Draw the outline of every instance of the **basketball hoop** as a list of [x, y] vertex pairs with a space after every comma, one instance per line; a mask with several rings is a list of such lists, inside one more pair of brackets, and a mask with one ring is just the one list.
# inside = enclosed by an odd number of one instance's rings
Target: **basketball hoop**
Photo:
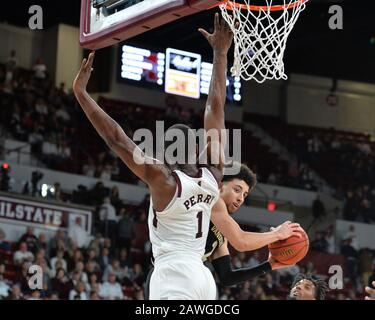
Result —
[[[300, 13], [305, 9], [307, 0], [282, 0], [283, 4], [277, 5], [272, 5], [273, 0], [264, 0], [266, 4], [265, 6], [252, 5], [253, 0], [244, 0], [242, 4], [232, 1], [226, 1], [222, 2], [219, 6], [223, 17], [230, 27], [234, 34], [234, 63], [231, 69], [232, 75], [247, 80], [253, 79], [259, 83], [272, 79], [283, 80], [287, 79], [284, 68], [284, 63], [283, 59], [287, 40], [290, 33], [299, 17]], [[238, 22], [239, 26], [235, 27]]]

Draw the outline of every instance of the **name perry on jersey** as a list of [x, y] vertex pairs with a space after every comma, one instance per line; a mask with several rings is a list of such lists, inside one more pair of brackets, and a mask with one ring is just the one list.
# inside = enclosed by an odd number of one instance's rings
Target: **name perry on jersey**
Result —
[[209, 204], [211, 204], [215, 197], [210, 195], [208, 195], [204, 196], [203, 194], [200, 194], [193, 196], [188, 199], [183, 203], [186, 209], [187, 210], [188, 210], [195, 205], [202, 202]]

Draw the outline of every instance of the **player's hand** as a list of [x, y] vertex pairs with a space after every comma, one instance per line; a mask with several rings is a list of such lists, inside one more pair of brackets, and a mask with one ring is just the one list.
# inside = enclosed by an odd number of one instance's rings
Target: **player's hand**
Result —
[[276, 270], [286, 268], [294, 265], [290, 265], [279, 262], [273, 257], [271, 253], [269, 253], [268, 262], [270, 263], [272, 270]]
[[89, 54], [89, 55], [88, 59], [83, 59], [80, 70], [79, 71], [73, 83], [73, 90], [74, 92], [85, 91], [86, 89], [87, 84], [90, 78], [92, 70], [94, 69], [92, 67], [95, 53], [94, 51]]
[[271, 231], [276, 233], [278, 240], [284, 240], [292, 236], [295, 236], [302, 237], [301, 233], [302, 229], [298, 223], [293, 223], [289, 221], [287, 221], [275, 228], [271, 228]]
[[214, 32], [211, 34], [201, 28], [197, 29], [208, 41], [215, 52], [227, 54], [227, 53], [231, 46], [233, 39], [233, 33], [224, 19], [220, 18], [217, 12], [214, 19]]
[[[365, 288], [366, 293], [370, 296], [366, 296], [365, 299], [366, 300], [374, 300], [375, 302], [375, 289], [368, 287]], [[375, 287], [375, 281], [373, 281], [372, 284], [373, 287]], [[372, 296], [374, 297], [369, 297]]]

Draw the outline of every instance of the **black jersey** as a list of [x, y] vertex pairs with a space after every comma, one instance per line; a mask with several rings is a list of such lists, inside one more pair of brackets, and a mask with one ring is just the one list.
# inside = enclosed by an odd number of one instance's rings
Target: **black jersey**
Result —
[[206, 243], [205, 249], [205, 253], [202, 259], [205, 261], [209, 258], [216, 249], [223, 245], [224, 241], [225, 238], [215, 225], [210, 221], [209, 230]]

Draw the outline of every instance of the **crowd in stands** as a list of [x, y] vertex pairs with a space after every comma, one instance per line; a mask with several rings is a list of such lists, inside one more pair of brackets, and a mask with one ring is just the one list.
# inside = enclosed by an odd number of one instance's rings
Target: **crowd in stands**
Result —
[[[16, 53], [12, 52], [6, 64], [0, 67], [0, 86], [1, 110], [0, 125], [3, 130], [3, 136], [30, 143], [32, 154], [39, 160], [40, 164], [52, 169], [81, 174], [106, 180], [113, 180], [131, 183], [140, 183], [107, 147], [88, 121], [78, 105], [72, 93], [67, 91], [64, 82], [59, 87], [55, 87], [42, 60], [38, 59], [32, 70], [27, 70], [17, 67]], [[164, 129], [176, 123], [184, 123], [194, 128], [203, 128], [203, 103], [200, 111], [180, 106], [178, 102], [174, 96], [166, 96], [166, 109], [155, 108], [101, 98], [98, 103], [117, 121], [131, 138], [137, 129], [146, 128], [155, 131], [156, 120], [164, 120]], [[289, 183], [289, 178], [305, 185], [308, 174], [305, 169], [298, 172], [287, 169], [287, 163], [279, 159], [278, 155], [273, 153], [247, 130], [243, 130], [242, 149], [244, 161], [258, 174], [260, 181], [285, 185]], [[241, 124], [227, 123], [227, 128], [241, 128]]]
[[[333, 187], [335, 191], [334, 196], [345, 202], [343, 216], [346, 220], [375, 223], [375, 172], [374, 168], [375, 150], [375, 144], [371, 140], [370, 135], [336, 130], [334, 128], [326, 129], [287, 124], [278, 118], [247, 114], [246, 119], [250, 122], [254, 122], [260, 126], [297, 156], [295, 164], [296, 171], [304, 170], [305, 185], [297, 185], [307, 190], [314, 184], [311, 178], [311, 168], [315, 171]], [[287, 184], [293, 186], [290, 180]], [[275, 182], [283, 185], [281, 181]]]
[[[139, 207], [123, 203], [115, 186], [110, 190], [100, 181], [91, 189], [81, 186], [71, 194], [64, 193], [59, 183], [55, 184], [53, 193], [47, 196], [56, 200], [94, 206], [94, 236], [89, 236], [81, 226], [81, 222], [78, 218], [67, 232], [59, 231], [49, 242], [43, 234], [36, 236], [31, 228], [15, 243], [7, 242], [5, 232], [0, 229], [0, 299], [91, 299], [143, 299], [145, 281], [150, 263], [151, 247], [148, 238], [147, 215], [147, 198]], [[16, 53], [12, 52], [7, 62], [0, 66], [0, 117], [1, 135], [30, 143], [32, 154], [39, 160], [41, 165], [53, 169], [97, 177], [104, 181], [113, 180], [131, 183], [140, 183], [104, 144], [78, 106], [71, 92], [67, 91], [63, 83], [56, 89], [41, 58], [37, 60], [32, 70], [19, 69]], [[344, 217], [349, 220], [369, 222], [374, 221], [375, 204], [374, 173], [371, 169], [373, 150], [368, 142], [361, 143], [343, 140], [334, 132], [327, 138], [319, 134], [305, 134], [301, 131], [295, 135], [278, 132], [280, 140], [299, 156], [293, 165], [281, 161], [248, 132], [249, 139], [243, 140], [245, 156], [249, 164], [264, 182], [313, 190], [317, 189], [311, 177], [311, 168], [318, 169], [319, 159], [330, 159], [325, 162], [327, 167], [335, 167], [335, 178], [326, 172], [322, 174], [338, 191], [338, 195], [345, 200]], [[203, 115], [193, 110], [182, 108], [173, 97], [168, 96], [165, 110], [129, 104], [102, 98], [100, 102], [104, 109], [119, 122], [129, 136], [139, 128], [155, 129], [155, 120], [165, 120], [165, 128], [177, 122], [183, 122], [197, 129], [202, 126]], [[298, 272], [315, 272], [313, 262], [305, 260], [301, 265], [275, 272], [234, 287], [224, 288], [219, 284], [219, 299], [285, 299], [294, 277]], [[361, 297], [361, 289], [367, 281], [375, 278], [374, 253], [367, 249], [356, 249], [354, 237], [346, 237], [341, 244], [340, 254], [344, 259], [347, 272], [346, 290], [332, 293], [331, 298], [340, 299], [353, 299]], [[333, 232], [332, 228], [317, 234], [311, 250], [330, 255], [335, 255]], [[37, 264], [43, 268], [43, 290], [29, 290], [27, 269], [31, 264]], [[233, 266], [237, 268], [254, 265], [264, 260], [256, 254], [233, 254]], [[30, 184], [23, 193], [36, 195], [39, 191], [36, 184], [43, 178], [36, 173]], [[317, 218], [323, 210], [316, 205]]]
[[[106, 299], [129, 300], [143, 300], [147, 274], [150, 267], [151, 250], [145, 213], [142, 206], [130, 209], [120, 208], [121, 216], [116, 215], [116, 227], [108, 234], [108, 226], [101, 210], [108, 210], [107, 200], [99, 210], [98, 220], [94, 232], [95, 236], [90, 236], [81, 229], [79, 220], [67, 231], [59, 230], [48, 241], [43, 233], [35, 234], [33, 228], [28, 227], [25, 233], [17, 241], [12, 243], [6, 240], [5, 232], [0, 229], [0, 299], [16, 300], [18, 299], [43, 300], [91, 300]], [[299, 273], [321, 274], [329, 282], [328, 269], [331, 263], [344, 265], [344, 288], [339, 290], [331, 290], [326, 299], [342, 300], [364, 299], [363, 286], [375, 280], [375, 253], [367, 249], [357, 251], [357, 256], [353, 260], [350, 250], [344, 246], [349, 242], [355, 245], [355, 232], [352, 228], [344, 238], [341, 255], [336, 255], [319, 252], [331, 250], [319, 244], [319, 238], [311, 243], [312, 250], [307, 258], [295, 266], [275, 271], [236, 286], [223, 287], [216, 278], [220, 300], [285, 300], [295, 276]], [[267, 256], [267, 250], [263, 249], [252, 253], [237, 253], [231, 250], [233, 268], [252, 267], [264, 261]], [[39, 265], [43, 271], [43, 290], [31, 290], [28, 282], [30, 277], [28, 270], [31, 264]], [[207, 266], [213, 271], [212, 265]]]

